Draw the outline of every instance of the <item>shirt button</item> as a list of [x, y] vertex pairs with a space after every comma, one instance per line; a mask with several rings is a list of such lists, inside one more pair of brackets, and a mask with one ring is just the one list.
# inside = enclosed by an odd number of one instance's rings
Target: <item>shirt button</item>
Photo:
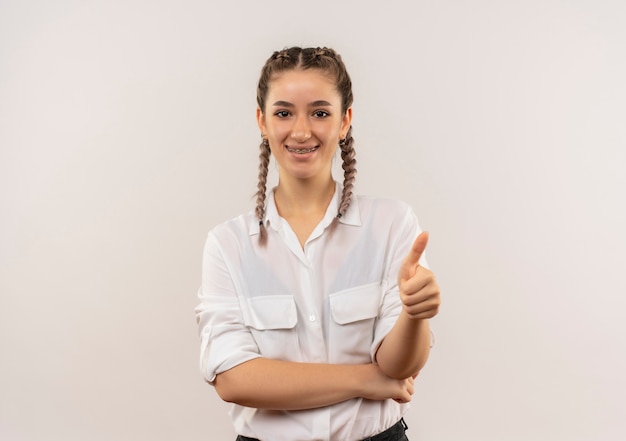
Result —
[[315, 315], [313, 314], [312, 313], [309, 317], [309, 320], [312, 322], [314, 322], [316, 319]]

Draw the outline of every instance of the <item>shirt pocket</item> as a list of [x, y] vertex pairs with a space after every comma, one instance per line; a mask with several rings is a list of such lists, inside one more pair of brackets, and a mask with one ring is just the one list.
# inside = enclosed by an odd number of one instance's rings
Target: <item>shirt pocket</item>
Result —
[[294, 298], [290, 295], [271, 295], [269, 296], [260, 296], [246, 299], [246, 304], [243, 315], [244, 323], [250, 331], [259, 349], [261, 356], [272, 359], [289, 360], [299, 360], [298, 338], [296, 329], [297, 319], [297, 311]]
[[382, 289], [379, 282], [369, 284], [363, 285], [330, 294], [329, 299], [331, 317], [329, 329], [329, 349], [331, 362], [338, 363], [371, 363], [370, 350], [374, 335], [374, 330], [382, 299]]

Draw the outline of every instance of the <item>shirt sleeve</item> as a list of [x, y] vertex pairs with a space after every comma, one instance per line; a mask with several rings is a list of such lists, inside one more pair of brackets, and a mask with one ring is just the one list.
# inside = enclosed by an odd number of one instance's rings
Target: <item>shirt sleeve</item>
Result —
[[202, 277], [202, 284], [198, 294], [200, 303], [195, 310], [201, 342], [200, 353], [200, 368], [206, 380], [212, 384], [215, 379], [216, 375], [249, 360], [260, 357], [259, 351], [255, 341], [248, 328], [244, 325], [236, 287], [236, 270], [232, 264], [225, 255], [215, 234], [211, 231], [207, 238], [203, 254]]
[[[371, 359], [376, 362], [375, 355], [380, 345], [385, 337], [393, 327], [402, 309], [397, 279], [400, 268], [414, 241], [422, 231], [419, 225], [417, 217], [414, 212], [409, 206], [405, 204], [405, 208], [397, 217], [392, 226], [393, 231], [389, 234], [390, 240], [382, 285], [383, 293], [382, 302], [374, 331], [374, 337], [371, 348]], [[419, 262], [424, 267], [428, 268], [425, 256], [423, 253]]]

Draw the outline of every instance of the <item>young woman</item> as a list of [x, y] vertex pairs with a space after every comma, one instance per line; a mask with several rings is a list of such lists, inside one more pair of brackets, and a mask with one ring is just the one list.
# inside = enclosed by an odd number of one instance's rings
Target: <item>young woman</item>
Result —
[[[341, 58], [332, 48], [292, 48], [275, 52], [263, 67], [257, 90], [257, 119], [262, 138], [256, 211], [215, 227], [208, 235], [203, 258], [203, 277], [197, 316], [201, 337], [201, 367], [206, 380], [213, 385], [222, 399], [233, 403], [231, 415], [239, 440], [283, 441], [306, 440], [406, 440], [403, 416], [413, 393], [414, 380], [428, 358], [431, 342], [428, 320], [437, 314], [440, 302], [439, 288], [432, 272], [426, 268], [423, 253], [429, 237], [420, 231], [415, 214], [406, 204], [392, 200], [354, 196], [353, 189], [356, 171], [352, 132], [352, 83]], [[270, 154], [278, 163], [279, 183], [266, 197], [266, 181]], [[343, 185], [335, 182], [330, 168], [338, 146], [341, 150], [344, 174]]]

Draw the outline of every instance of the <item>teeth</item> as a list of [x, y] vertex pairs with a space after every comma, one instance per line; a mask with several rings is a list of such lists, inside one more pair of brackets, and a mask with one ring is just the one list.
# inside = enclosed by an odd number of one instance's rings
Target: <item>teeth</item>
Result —
[[300, 154], [304, 154], [312, 152], [316, 150], [318, 148], [316, 147], [312, 147], [314, 148], [302, 149], [298, 149], [288, 148], [289, 151], [295, 153]]

